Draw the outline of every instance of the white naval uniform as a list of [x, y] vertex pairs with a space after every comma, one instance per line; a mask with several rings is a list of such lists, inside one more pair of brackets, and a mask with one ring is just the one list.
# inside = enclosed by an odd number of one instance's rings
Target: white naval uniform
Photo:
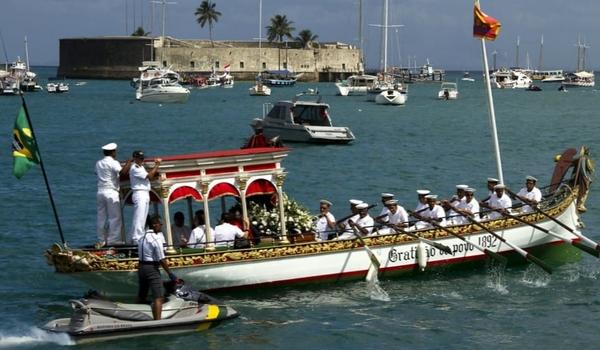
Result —
[[[458, 206], [457, 204], [457, 208], [467, 210], [473, 214], [472, 218], [476, 221], [480, 221], [480, 215], [479, 217], [480, 207], [478, 201], [473, 197], [470, 202], [462, 201]], [[462, 224], [466, 224], [470, 223], [470, 220], [465, 217], [461, 215], [461, 216], [455, 218], [460, 219], [461, 220], [455, 220], [455, 224], [459, 225]]]
[[[538, 204], [542, 199], [542, 194], [540, 190], [536, 187], [535, 187], [529, 192], [526, 187], [523, 187], [517, 194], [517, 196], [522, 197], [529, 200], [534, 201]], [[522, 208], [523, 213], [528, 213], [534, 211], [532, 207], [528, 205], [524, 205]]]
[[[321, 217], [315, 222], [314, 226], [314, 230], [317, 234], [317, 238], [323, 241], [327, 240], [329, 233], [335, 232], [335, 217], [329, 212], [325, 214], [327, 217]], [[329, 227], [327, 218], [329, 219], [329, 221], [334, 223], [334, 228]]]
[[374, 222], [373, 218], [368, 214], [363, 218], [360, 217], [360, 214], [357, 214], [352, 217], [346, 221], [345, 226], [345, 231], [336, 239], [351, 239], [356, 237], [355, 231], [354, 231], [353, 227], [349, 225], [348, 221], [351, 220], [356, 224], [368, 231], [367, 232], [367, 235], [370, 235], [372, 233]]
[[[388, 216], [384, 219], [386, 223], [396, 225], [394, 224], [404, 223], [408, 224], [409, 219], [406, 210], [402, 206], [398, 205], [395, 213], [391, 213], [389, 210]], [[389, 234], [397, 232], [390, 227], [379, 228], [379, 234]]]
[[[451, 225], [455, 225], [462, 224], [463, 222], [464, 217], [460, 214], [456, 212], [452, 209], [450, 209], [447, 213], [448, 220], [448, 224]], [[450, 204], [455, 207], [459, 207], [464, 204], [466, 197], [458, 198], [456, 195], [451, 198]]]
[[[497, 194], [495, 193], [490, 197], [489, 204], [490, 207], [496, 209], [505, 209], [509, 210], [512, 206], [512, 201], [509, 196], [505, 193], [503, 193], [502, 197], [498, 198]], [[491, 211], [488, 215], [488, 219], [492, 220], [501, 218], [504, 216], [496, 211]]]
[[[108, 246], [121, 241], [122, 217], [119, 192], [119, 174], [122, 169], [121, 164], [111, 156], [107, 156], [96, 162], [95, 171], [97, 177], [97, 236], [99, 242], [105, 242]], [[108, 229], [105, 227], [108, 220]]]
[[[423, 211], [420, 215], [424, 217], [435, 221], [439, 225], [444, 227], [447, 225], [445, 217], [446, 217], [445, 210], [441, 206], [436, 204], [433, 208]], [[419, 221], [417, 224], [417, 229], [430, 228], [435, 227], [431, 223], [424, 221]]]
[[132, 225], [129, 239], [133, 244], [137, 244], [139, 240], [144, 234], [144, 230], [148, 214], [150, 197], [149, 196], [149, 192], [151, 188], [150, 181], [148, 178], [148, 173], [142, 165], [133, 164], [129, 172], [131, 188], [133, 192], [132, 199], [134, 205], [133, 214]]

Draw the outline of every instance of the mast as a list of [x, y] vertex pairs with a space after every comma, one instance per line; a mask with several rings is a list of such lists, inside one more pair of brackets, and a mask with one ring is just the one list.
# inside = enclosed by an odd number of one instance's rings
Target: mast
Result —
[[260, 71], [262, 70], [261, 59], [262, 61], [262, 0], [259, 0], [259, 54], [258, 67], [257, 74], [260, 75]]
[[543, 34], [541, 37], [540, 47], [539, 58], [538, 71], [541, 71], [543, 66]]
[[30, 68], [28, 52], [27, 36], [25, 36], [24, 41], [25, 48], [26, 64], [26, 72], [29, 72], [29, 66]]
[[517, 36], [516, 53], [516, 64], [515, 68], [519, 68], [519, 56], [520, 42], [520, 38], [521, 37]]
[[363, 41], [363, 26], [362, 11], [363, 7], [362, 4], [362, 0], [359, 0], [359, 17], [358, 19], [359, 23], [358, 28], [358, 32], [360, 55], [360, 61], [362, 65], [362, 69], [364, 72], [364, 66], [365, 66], [364, 62]]
[[383, 12], [384, 10], [383, 23], [384, 27], [383, 34], [383, 70], [384, 74], [387, 70], [387, 56], [388, 24], [388, 10], [389, 0], [384, 0], [384, 7]]

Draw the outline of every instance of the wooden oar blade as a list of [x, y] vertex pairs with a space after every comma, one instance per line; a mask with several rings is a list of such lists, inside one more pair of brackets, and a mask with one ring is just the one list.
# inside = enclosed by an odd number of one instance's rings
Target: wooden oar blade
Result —
[[502, 255], [499, 254], [491, 251], [492, 250], [486, 249], [484, 249], [485, 254], [502, 264], [504, 264], [503, 265], [507, 263], [507, 258]]
[[577, 248], [598, 258], [600, 258], [600, 251], [597, 250], [582, 243], [574, 241], [572, 241], [571, 244]]
[[539, 266], [540, 267], [549, 274], [552, 274], [553, 270], [550, 266], [540, 259], [530, 254], [527, 254], [526, 259], [531, 262]]
[[436, 242], [432, 242], [432, 245], [436, 248], [440, 250], [445, 252], [450, 255], [453, 255], [453, 252], [450, 247], [447, 246]]
[[374, 252], [366, 245], [363, 246], [367, 252], [372, 263], [377, 269], [379, 269], [381, 264], [379, 260], [376, 256]]

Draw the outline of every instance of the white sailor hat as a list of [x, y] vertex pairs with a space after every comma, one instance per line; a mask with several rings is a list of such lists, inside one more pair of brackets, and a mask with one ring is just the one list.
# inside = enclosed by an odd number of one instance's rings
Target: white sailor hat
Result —
[[465, 192], [470, 193], [474, 193], [476, 190], [473, 188], [468, 187], [468, 188], [465, 189]]
[[350, 204], [355, 205], [357, 205], [363, 203], [363, 201], [356, 199], [351, 199], [349, 200]]
[[432, 199], [430, 200], [435, 200], [439, 197], [437, 195], [433, 194], [429, 194], [424, 197], [429, 200]]
[[537, 182], [537, 178], [534, 177], [529, 175], [529, 176], [526, 177], [526, 181], [530, 181]]
[[462, 184], [458, 184], [460, 185], [456, 185], [456, 189], [462, 190], [466, 190], [468, 187], [468, 185]]
[[364, 203], [361, 203], [357, 205], [356, 204], [356, 208], [361, 210], [364, 209], [368, 208], [368, 204], [363, 202]]
[[507, 187], [503, 184], [498, 184], [494, 186], [494, 190], [499, 189], [504, 189]]
[[332, 204], [331, 202], [325, 199], [321, 199], [320, 202], [322, 204], [327, 204], [325, 205], [331, 206]]
[[384, 204], [387, 205], [394, 205], [398, 204], [398, 200], [394, 199], [392, 199], [385, 201]]
[[498, 183], [499, 181], [498, 179], [489, 177], [488, 179], [487, 177], [487, 182], [493, 182]]
[[108, 151], [112, 151], [117, 149], [117, 144], [113, 142], [114, 143], [109, 143], [103, 146], [102, 145], [102, 150]]
[[381, 197], [384, 198], [390, 198], [394, 197], [394, 194], [390, 193], [381, 193]]
[[426, 195], [430, 194], [430, 190], [427, 190], [421, 189], [416, 191], [418, 195]]

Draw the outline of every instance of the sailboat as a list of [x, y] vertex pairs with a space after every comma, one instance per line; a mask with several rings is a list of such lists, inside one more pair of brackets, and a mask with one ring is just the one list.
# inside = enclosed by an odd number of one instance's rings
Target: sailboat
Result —
[[591, 47], [584, 43], [582, 43], [580, 39], [578, 39], [577, 48], [577, 68], [575, 72], [569, 73], [565, 76], [565, 80], [561, 84], [565, 86], [580, 87], [595, 87], [595, 75], [593, 71], [586, 71], [586, 57], [587, 49]]
[[[252, 96], [271, 96], [271, 88], [264, 84], [263, 83], [260, 73], [256, 76], [256, 81], [253, 86], [249, 88], [249, 94]], [[259, 38], [258, 36], [259, 44], [259, 57], [258, 62], [257, 71], [260, 71], [260, 69], [262, 58], [262, 0], [259, 0]]]
[[[190, 91], [179, 84], [179, 74], [173, 71], [169, 68], [164, 67], [159, 63], [151, 61], [139, 68], [140, 74], [140, 78], [132, 83], [136, 89], [136, 99], [143, 102], [166, 103], [183, 103], [187, 101]], [[163, 49], [160, 54], [164, 54], [165, 31], [165, 26], [166, 0], [162, 0], [163, 9], [162, 10], [162, 35]], [[161, 57], [161, 62], [165, 61]], [[154, 48], [150, 51], [153, 52]]]
[[383, 83], [384, 85], [380, 93], [375, 96], [375, 101], [377, 104], [392, 105], [404, 105], [407, 100], [407, 90], [400, 81], [389, 81], [390, 76], [386, 76], [387, 72], [387, 56], [388, 34], [388, 28], [393, 26], [388, 25], [388, 20], [389, 0], [384, 0], [383, 17], [383, 38], [382, 42], [383, 46], [383, 50], [382, 54], [383, 58]]

